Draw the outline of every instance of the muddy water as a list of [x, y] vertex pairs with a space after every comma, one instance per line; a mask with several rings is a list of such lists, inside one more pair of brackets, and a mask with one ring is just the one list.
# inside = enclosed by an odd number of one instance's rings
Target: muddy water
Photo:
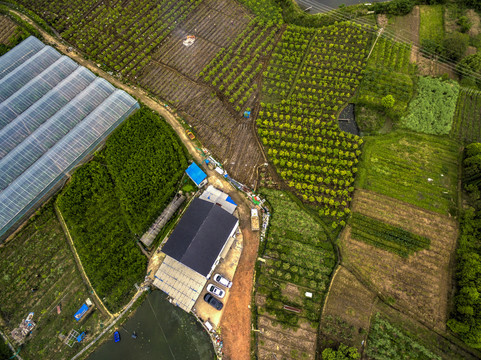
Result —
[[[207, 334], [193, 316], [170, 304], [166, 299], [165, 294], [160, 291], [154, 291], [148, 296], [130, 319], [122, 326], [117, 328], [122, 340], [115, 344], [113, 336], [90, 356], [87, 360], [165, 360], [210, 360], [214, 359], [213, 347]], [[134, 340], [131, 335], [135, 331], [138, 337]]]

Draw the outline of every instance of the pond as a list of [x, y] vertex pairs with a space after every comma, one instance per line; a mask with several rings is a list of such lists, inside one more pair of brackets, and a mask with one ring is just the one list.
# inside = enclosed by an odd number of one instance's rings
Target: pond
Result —
[[338, 123], [341, 130], [355, 135], [359, 135], [360, 134], [359, 129], [355, 120], [354, 106], [356, 106], [353, 104], [348, 104], [342, 111], [339, 116]]
[[[191, 314], [188, 314], [179, 308], [172, 305], [166, 300], [166, 295], [160, 291], [153, 291], [144, 301], [131, 318], [126, 321], [122, 326], [117, 327], [121, 337], [120, 342], [115, 343], [112, 337], [98, 348], [87, 360], [112, 360], [116, 359], [129, 360], [149, 360], [153, 359], [168, 360], [211, 360], [215, 358], [213, 346], [207, 333]], [[137, 338], [133, 339], [131, 335], [135, 330]]]

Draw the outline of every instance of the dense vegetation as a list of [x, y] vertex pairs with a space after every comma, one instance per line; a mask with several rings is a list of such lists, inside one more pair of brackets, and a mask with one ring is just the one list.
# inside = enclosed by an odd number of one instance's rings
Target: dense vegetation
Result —
[[[266, 196], [273, 210], [268, 236], [265, 243], [261, 248], [259, 255], [266, 259], [266, 264], [262, 266], [258, 277], [257, 288], [258, 294], [266, 295], [266, 305], [258, 308], [258, 314], [268, 313], [275, 316], [277, 322], [290, 327], [297, 327], [301, 317], [310, 323], [313, 328], [317, 328], [325, 293], [328, 287], [331, 273], [335, 264], [335, 256], [333, 248], [322, 227], [317, 220], [307, 213], [286, 193], [276, 190], [261, 189]], [[287, 284], [294, 284], [298, 289], [299, 295], [292, 297], [284, 293]], [[299, 315], [283, 309], [283, 305], [288, 305], [303, 310]], [[314, 294], [311, 299], [303, 295], [306, 290]]]
[[337, 350], [331, 348], [327, 348], [323, 350], [322, 355], [322, 360], [348, 360], [352, 359], [353, 360], [360, 359], [361, 356], [356, 348], [352, 347], [348, 347], [348, 346], [344, 344], [340, 344]]
[[74, 1], [62, 0], [58, 1], [20, 0], [22, 4], [40, 14], [70, 43], [74, 44], [79, 50], [90, 56], [107, 69], [118, 72], [125, 76], [129, 75], [134, 76], [150, 61], [152, 52], [167, 36], [179, 21], [183, 20], [200, 2], [200, 0], [183, 0], [179, 1], [165, 0], [148, 0], [123, 2], [111, 1], [98, 2], [93, 0], [82, 1], [78, 0]]
[[[83, 281], [64, 233], [54, 211], [53, 202], [49, 202], [38, 211], [12, 239], [0, 247], [0, 303], [0, 311], [2, 322], [2, 331], [7, 334], [19, 325], [29, 312], [34, 312], [34, 322], [38, 325], [22, 347], [20, 355], [25, 359], [42, 359], [57, 360], [71, 358], [85, 343], [72, 348], [66, 346], [60, 347], [61, 342], [58, 338], [59, 334], [67, 335], [74, 326], [77, 330], [89, 332], [91, 336], [96, 336], [100, 322], [108, 320], [97, 309], [79, 324], [73, 316], [87, 298], [92, 296]], [[62, 313], [57, 315], [56, 307], [57, 303], [61, 305]], [[11, 359], [10, 355], [4, 358], [0, 350], [0, 359]], [[0, 349], [4, 340], [0, 339]]]
[[402, 126], [414, 131], [438, 135], [447, 134], [450, 132], [459, 91], [459, 86], [457, 82], [451, 81], [443, 81], [439, 79], [427, 77], [420, 77], [418, 81], [417, 92], [416, 96], [409, 105], [409, 114], [402, 119]]
[[[359, 126], [363, 131], [372, 132], [379, 130], [383, 125], [386, 119], [386, 116], [396, 121], [405, 114], [407, 106], [412, 97], [414, 85], [412, 76], [415, 72], [415, 65], [410, 63], [411, 46], [407, 44], [396, 42], [386, 38], [380, 37], [376, 43], [367, 64], [367, 66], [356, 97], [354, 101], [357, 104], [356, 109], [356, 120]], [[386, 104], [383, 100], [390, 96], [395, 100], [392, 104]]]
[[382, 137], [366, 137], [363, 152], [363, 159], [356, 182], [358, 187], [374, 191], [412, 204], [430, 210], [445, 214], [455, 208], [454, 196], [457, 190], [457, 174], [458, 148], [455, 142], [448, 139], [434, 136], [397, 131]]
[[83, 266], [93, 286], [108, 308], [112, 311], [118, 310], [121, 306], [132, 294], [136, 290], [133, 286], [135, 282], [141, 282], [145, 272], [147, 260], [142, 254], [136, 244], [135, 239], [123, 216], [112, 179], [105, 166], [99, 162], [94, 160], [77, 170], [73, 176], [71, 181], [59, 197], [58, 204], [67, 224]]
[[283, 23], [283, 18], [281, 10], [281, 7], [277, 4], [275, 0], [238, 0], [257, 15], [260, 17], [270, 20], [272, 20], [275, 24], [280, 25]]
[[370, 359], [377, 360], [406, 360], [410, 359], [423, 360], [441, 360], [441, 358], [433, 353], [421, 344], [388, 322], [377, 314], [371, 321], [371, 326], [367, 343], [367, 355]]
[[58, 199], [59, 206], [70, 230], [79, 255], [91, 282], [101, 298], [105, 297], [106, 306], [114, 310], [118, 309], [134, 290], [133, 284], [141, 281], [145, 270], [146, 260], [135, 243], [142, 233], [161, 212], [176, 190], [176, 186], [187, 164], [183, 147], [171, 128], [157, 115], [144, 107], [132, 116], [112, 134], [107, 141], [106, 148], [92, 161], [79, 169]]
[[468, 143], [481, 141], [481, 92], [473, 89], [460, 88], [459, 94], [452, 126], [451, 131], [451, 135], [461, 141]]
[[274, 52], [272, 59], [264, 75], [264, 96], [257, 122], [258, 132], [269, 156], [282, 178], [295, 193], [305, 201], [321, 208], [322, 215], [330, 216], [334, 219], [342, 218], [347, 211], [353, 186], [354, 177], [362, 140], [357, 136], [339, 131], [335, 115], [353, 94], [360, 80], [360, 74], [365, 62], [369, 38], [365, 29], [358, 25], [350, 23], [339, 24], [315, 30], [292, 26], [288, 27]]
[[183, 147], [175, 133], [169, 125], [150, 110], [142, 108], [115, 132], [108, 141], [105, 152], [105, 156], [108, 168], [116, 187], [116, 192], [128, 223], [133, 233], [140, 235], [144, 232], [161, 212], [175, 192], [177, 184], [182, 176], [187, 166], [187, 162]]
[[246, 109], [245, 104], [250, 100], [250, 106], [253, 106], [252, 98], [258, 91], [258, 86], [257, 81], [263, 66], [262, 60], [266, 59], [272, 51], [274, 47], [275, 36], [279, 28], [270, 21], [268, 22], [255, 18], [249, 24], [236, 38], [227, 49], [222, 49], [204, 68], [200, 75], [204, 77], [204, 81], [211, 83], [234, 107], [237, 112]]
[[460, 222], [460, 234], [457, 252], [457, 270], [456, 274], [457, 286], [455, 301], [455, 308], [448, 323], [449, 328], [471, 347], [481, 349], [481, 329], [478, 325], [481, 321], [481, 282], [481, 244], [480, 240], [481, 228], [481, 143], [474, 143], [466, 146], [465, 158], [463, 164], [463, 182], [467, 195], [469, 206], [465, 211]]
[[394, 253], [406, 258], [410, 255], [420, 250], [429, 248], [430, 240], [424, 237], [409, 232], [405, 230], [364, 215], [360, 213], [354, 212], [350, 221], [352, 238], [362, 241], [377, 247]]

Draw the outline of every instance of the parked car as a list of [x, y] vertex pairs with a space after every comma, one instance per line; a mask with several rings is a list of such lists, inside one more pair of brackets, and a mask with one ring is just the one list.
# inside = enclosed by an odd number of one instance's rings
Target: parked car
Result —
[[225, 291], [212, 284], [209, 284], [207, 287], [207, 291], [212, 294], [218, 297], [219, 298], [223, 298], [225, 295]]
[[204, 301], [205, 301], [216, 309], [220, 311], [223, 307], [223, 303], [210, 294], [208, 292], [204, 297]]
[[219, 274], [215, 274], [214, 277], [214, 281], [215, 281], [220, 284], [227, 288], [231, 288], [232, 286], [232, 282], [227, 279], [221, 275]]
[[194, 140], [195, 139], [195, 135], [189, 130], [186, 130], [186, 133], [191, 140]]

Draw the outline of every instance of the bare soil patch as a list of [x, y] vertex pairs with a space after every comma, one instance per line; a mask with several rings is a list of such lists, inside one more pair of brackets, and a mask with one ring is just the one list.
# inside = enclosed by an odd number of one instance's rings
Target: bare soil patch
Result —
[[18, 27], [16, 23], [6, 16], [2, 15], [0, 15], [0, 43], [3, 44], [8, 45], [10, 37], [13, 35]]
[[[264, 162], [262, 151], [255, 136], [253, 120], [241, 118], [233, 109], [226, 99], [219, 98], [215, 91], [201, 83], [198, 75], [204, 67], [218, 52], [223, 47], [228, 47], [238, 34], [242, 32], [250, 20], [250, 14], [234, 0], [208, 0], [199, 5], [166, 39], [153, 56], [153, 60], [140, 72], [137, 81], [150, 92], [172, 104], [183, 116], [201, 142], [217, 159], [223, 163], [230, 176], [248, 186], [254, 187], [256, 178], [256, 167]], [[186, 35], [196, 35], [196, 41], [191, 47], [185, 47], [182, 42]]]
[[260, 316], [258, 319], [258, 326], [260, 331], [257, 345], [258, 349], [258, 359], [308, 359], [314, 359], [316, 340], [316, 331], [306, 324], [295, 330], [291, 329], [284, 329], [271, 318], [266, 316]]
[[466, 12], [466, 15], [470, 21], [472, 25], [468, 33], [469, 35], [474, 37], [481, 33], [481, 22], [480, 15], [475, 11], [476, 10], [470, 9]]
[[[223, 316], [220, 323], [224, 344], [224, 348], [225, 359], [240, 360], [250, 360], [250, 356], [251, 312], [250, 308], [253, 284], [254, 269], [259, 243], [259, 234], [250, 230], [250, 219], [248, 215], [250, 211], [249, 207], [244, 204], [239, 207], [240, 215], [240, 225], [243, 236], [243, 248], [239, 263], [233, 280], [234, 284], [230, 291], [230, 296], [229, 300], [226, 304]], [[243, 202], [238, 193], [232, 194], [235, 203], [242, 204]]]
[[415, 44], [419, 44], [420, 11], [419, 6], [415, 6], [411, 12], [407, 15], [403, 16], [396, 16], [389, 19], [389, 24], [386, 30], [391, 33], [393, 33], [398, 37]]
[[355, 193], [353, 205], [353, 210], [420, 235], [425, 236], [431, 240], [430, 248], [416, 253], [405, 259], [396, 255], [351, 238], [349, 226], [343, 231], [340, 242], [343, 261], [344, 265], [377, 292], [397, 309], [415, 318], [432, 329], [445, 330], [447, 318], [449, 289], [451, 289], [452, 267], [458, 230], [456, 221], [450, 217], [431, 212], [373, 192], [362, 190]]
[[341, 266], [332, 280], [331, 287], [324, 308], [320, 326], [321, 336], [319, 343], [319, 351], [322, 351], [327, 340], [331, 340], [337, 343], [344, 343], [356, 347], [361, 351], [361, 344], [362, 340], [366, 340], [369, 329], [372, 311], [377, 295], [367, 288], [350, 272], [345, 267]]

